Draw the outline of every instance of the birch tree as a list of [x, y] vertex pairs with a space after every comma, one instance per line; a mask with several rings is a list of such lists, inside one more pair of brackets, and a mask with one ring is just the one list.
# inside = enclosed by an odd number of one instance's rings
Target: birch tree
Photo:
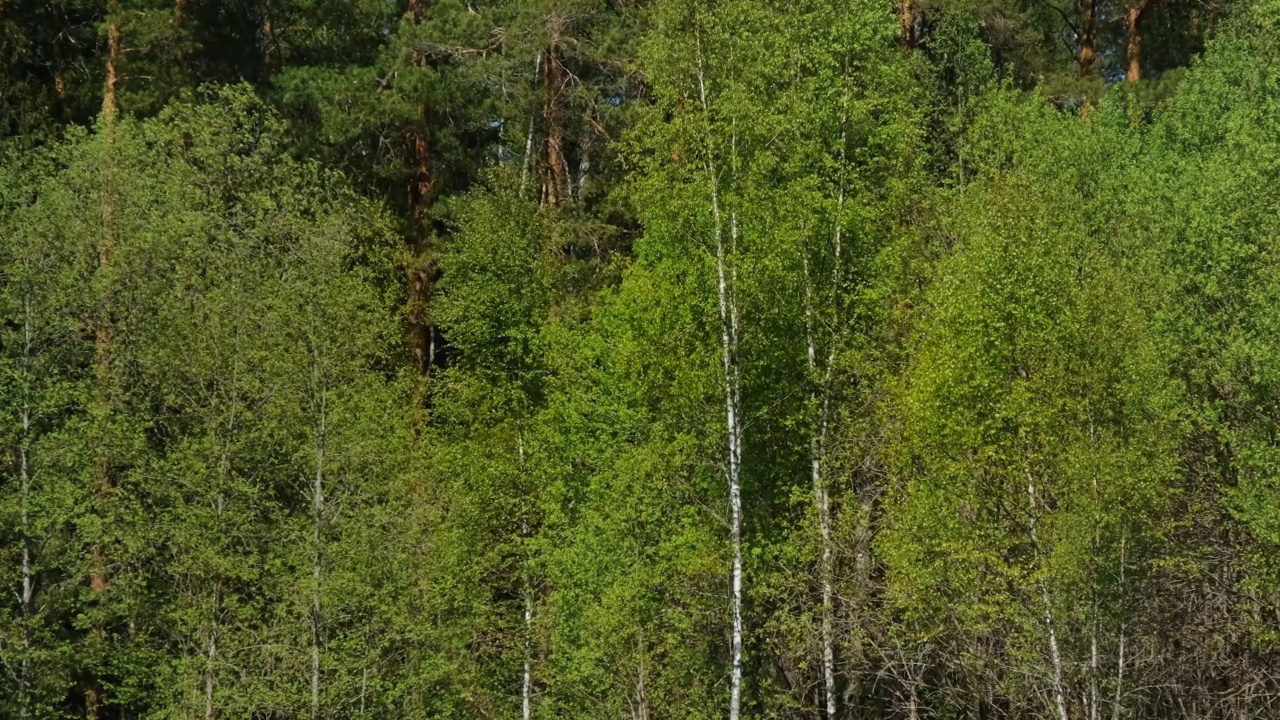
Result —
[[555, 300], [554, 265], [548, 251], [556, 226], [519, 192], [516, 174], [499, 172], [490, 176], [490, 186], [464, 201], [455, 218], [457, 231], [442, 260], [446, 272], [439, 307], [441, 324], [457, 353], [455, 365], [442, 375], [437, 411], [441, 417], [440, 440], [448, 449], [440, 464], [457, 494], [460, 514], [448, 524], [461, 543], [449, 551], [466, 553], [469, 566], [505, 600], [479, 599], [472, 602], [488, 611], [473, 619], [483, 627], [501, 628], [503, 643], [482, 649], [476, 660], [506, 681], [494, 687], [511, 687], [509, 699], [502, 691], [470, 702], [508, 705], [511, 714], [527, 718], [539, 715], [538, 699], [544, 642], [539, 633], [542, 591], [539, 537], [542, 515], [537, 420], [543, 404], [547, 375], [543, 334]]
[[[49, 181], [56, 164], [47, 153], [0, 170], [0, 265], [5, 280], [0, 285], [0, 311], [5, 319], [3, 346], [4, 440], [9, 449], [0, 504], [5, 532], [2, 552], [7, 600], [0, 613], [1, 658], [7, 680], [1, 702], [14, 717], [35, 718], [56, 712], [60, 693], [74, 667], [67, 640], [55, 630], [60, 623], [69, 622], [76, 608], [74, 595], [66, 588], [81, 548], [65, 529], [84, 508], [86, 498], [76, 485], [71, 453], [63, 449], [82, 420], [87, 377], [83, 370], [91, 349], [76, 330], [86, 297], [77, 291], [91, 271], [89, 246], [69, 240], [58, 226], [75, 199], [54, 190]], [[39, 210], [31, 200], [41, 190], [51, 195]]]
[[[989, 117], [1040, 128], [1056, 141], [1034, 146], [1013, 144], [1013, 159], [974, 157], [976, 167], [988, 168], [948, 199], [954, 249], [942, 262], [921, 327], [921, 348], [904, 380], [899, 474], [881, 547], [889, 569], [891, 598], [905, 602], [904, 593], [923, 593], [910, 602], [922, 623], [953, 622], [962, 646], [982, 647], [981, 636], [996, 631], [1010, 634], [991, 665], [977, 663], [957, 693], [980, 696], [984, 684], [1008, 682], [1015, 660], [1002, 654], [1022, 645], [1035, 660], [1035, 680], [1014, 695], [1014, 701], [1061, 718], [1087, 714], [1092, 684], [1106, 681], [1088, 670], [1099, 651], [1119, 655], [1121, 633], [1116, 619], [1126, 615], [1114, 570], [1124, 537], [1131, 568], [1135, 541], [1147, 545], [1169, 522], [1168, 494], [1177, 486], [1178, 472], [1171, 448], [1179, 441], [1178, 392], [1164, 380], [1159, 337], [1141, 305], [1154, 291], [1129, 275], [1141, 263], [1138, 251], [1118, 257], [1116, 245], [1099, 245], [1095, 223], [1114, 222], [1121, 210], [1103, 188], [1123, 178], [1098, 171], [1096, 157], [1066, 163], [1076, 133], [1106, 135], [1105, 127], [1058, 126], [1056, 117], [1016, 108], [996, 98]], [[1116, 141], [1108, 161], [1125, 163], [1126, 145]], [[983, 121], [973, 131], [975, 140], [1001, 131]], [[999, 210], [1007, 201], [1018, 204], [1017, 217]], [[1064, 171], [1080, 181], [1074, 185], [1057, 180]], [[1093, 183], [1101, 183], [1098, 193], [1076, 194]], [[1119, 288], [1128, 288], [1128, 300], [1118, 300]]]

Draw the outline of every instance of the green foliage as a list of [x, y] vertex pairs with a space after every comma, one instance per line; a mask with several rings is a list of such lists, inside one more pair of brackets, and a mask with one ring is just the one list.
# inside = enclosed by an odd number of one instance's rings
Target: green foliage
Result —
[[[1214, 447], [1222, 465], [1195, 468], [1208, 501], [1223, 500], [1250, 537], [1232, 550], [1241, 554], [1248, 585], [1262, 593], [1247, 602], [1272, 607], [1279, 576], [1273, 558], [1277, 540], [1274, 436], [1275, 380], [1271, 371], [1276, 351], [1273, 314], [1277, 285], [1271, 259], [1275, 253], [1274, 182], [1280, 143], [1268, 121], [1277, 106], [1276, 43], [1277, 9], [1274, 3], [1260, 3], [1253, 14], [1237, 21], [1231, 33], [1216, 40], [1205, 60], [1194, 67], [1152, 130], [1152, 151], [1147, 170], [1154, 179], [1143, 198], [1150, 203], [1138, 220], [1151, 222], [1141, 233], [1160, 249], [1170, 309], [1164, 320], [1179, 349], [1173, 372], [1193, 393], [1195, 430], [1201, 441]], [[1274, 647], [1276, 632], [1265, 623], [1248, 623], [1250, 631], [1261, 634], [1265, 647]]]
[[[14, 444], [36, 454], [49, 434], [87, 408], [86, 397], [57, 392], [59, 375], [84, 383], [95, 340], [85, 341], [79, 323], [108, 323], [110, 370], [92, 381], [107, 398], [107, 436], [90, 424], [64, 443], [84, 462], [103, 450], [83, 445], [85, 438], [106, 439], [114, 466], [110, 489], [95, 489], [71, 459], [70, 489], [58, 491], [57, 452], [39, 458], [38, 497], [15, 499], [47, 510], [28, 522], [35, 529], [88, 521], [68, 560], [40, 560], [40, 606], [56, 611], [60, 586], [77, 583], [93, 557], [104, 556], [110, 569], [102, 594], [73, 593], [71, 612], [87, 613], [85, 631], [107, 636], [102, 657], [77, 656], [77, 663], [102, 662], [113, 685], [109, 703], [181, 713], [204, 707], [206, 687], [228, 713], [307, 707], [307, 648], [338, 646], [320, 662], [329, 690], [322, 699], [326, 707], [350, 707], [357, 682], [395, 683], [395, 661], [378, 655], [388, 635], [405, 631], [390, 615], [370, 621], [367, 605], [400, 578], [375, 575], [353, 587], [376, 557], [404, 566], [396, 548], [368, 546], [368, 528], [398, 523], [381, 514], [386, 502], [406, 490], [415, 444], [401, 429], [407, 388], [384, 373], [397, 335], [388, 299], [376, 280], [390, 268], [390, 229], [375, 207], [351, 193], [337, 176], [283, 155], [280, 123], [244, 88], [213, 94], [206, 104], [176, 104], [155, 121], [126, 124], [112, 137], [77, 137], [40, 168], [48, 173], [15, 210], [14, 251], [5, 262], [13, 293], [7, 316], [23, 318], [28, 297], [34, 300], [37, 359], [15, 358], [12, 388], [39, 410], [38, 428], [12, 436]], [[304, 500], [312, 477], [325, 478], [323, 511]], [[39, 651], [60, 654], [75, 635], [52, 638]], [[81, 297], [92, 272], [95, 293], [78, 309], [62, 298]], [[109, 265], [85, 262], [100, 252], [111, 241]], [[78, 280], [77, 293], [56, 290]]]
[[[0, 716], [27, 718], [722, 718], [740, 672], [743, 717], [1272, 717], [1280, 705], [1280, 501], [1277, 210], [1280, 206], [1280, 5], [1098, 0], [1094, 64], [1081, 73], [1084, 4], [1012, 1], [537, 0], [419, 1], [5, 0], [0, 7], [0, 582]], [[738, 620], [731, 571], [740, 549], [744, 574]], [[114, 69], [119, 116], [101, 113]], [[1121, 84], [1131, 46], [1143, 80]], [[1127, 10], [1140, 10], [1140, 35], [1126, 32]]]
[[[1180, 395], [1166, 374], [1166, 347], [1149, 312], [1143, 247], [1113, 235], [1125, 209], [1121, 178], [1133, 161], [1134, 144], [1109, 117], [1085, 125], [996, 89], [990, 94], [961, 154], [973, 165], [968, 181], [940, 198], [946, 216], [939, 230], [950, 245], [921, 307], [913, 361], [901, 380], [894, 488], [880, 541], [889, 574], [889, 591], [907, 622], [904, 629], [932, 642], [973, 647], [973, 685], [1016, 687], [1017, 656], [1045, 656], [1047, 632], [1055, 631], [1069, 664], [1083, 664], [1101, 625], [1113, 629], [1128, 621], [1126, 593], [1133, 593], [1172, 524], [1179, 485], [1178, 448], [1183, 436]], [[1013, 655], [993, 663], [983, 652]], [[980, 649], [992, 635], [998, 639], [994, 650]]]

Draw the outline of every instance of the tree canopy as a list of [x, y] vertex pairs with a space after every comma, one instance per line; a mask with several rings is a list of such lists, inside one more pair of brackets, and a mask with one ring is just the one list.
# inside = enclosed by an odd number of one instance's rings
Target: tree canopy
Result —
[[0, 0], [0, 631], [0, 716], [19, 718], [631, 718], [1028, 718], [1280, 718], [1280, 4], [1273, 0], [798, 0], [408, 0], [404, 3], [313, 0]]

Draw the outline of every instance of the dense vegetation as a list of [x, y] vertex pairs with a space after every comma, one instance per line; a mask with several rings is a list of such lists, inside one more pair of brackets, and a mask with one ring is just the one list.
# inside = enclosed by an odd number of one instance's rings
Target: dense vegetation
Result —
[[10, 718], [911, 718], [1280, 718], [1280, 2], [1266, 0], [406, 0], [0, 0], [0, 716]]

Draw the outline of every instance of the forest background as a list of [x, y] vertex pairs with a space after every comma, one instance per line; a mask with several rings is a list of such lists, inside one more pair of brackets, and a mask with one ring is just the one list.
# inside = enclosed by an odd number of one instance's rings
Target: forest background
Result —
[[0, 0], [0, 716], [15, 718], [1045, 718], [1280, 718], [1280, 3], [1273, 0], [367, 0]]

